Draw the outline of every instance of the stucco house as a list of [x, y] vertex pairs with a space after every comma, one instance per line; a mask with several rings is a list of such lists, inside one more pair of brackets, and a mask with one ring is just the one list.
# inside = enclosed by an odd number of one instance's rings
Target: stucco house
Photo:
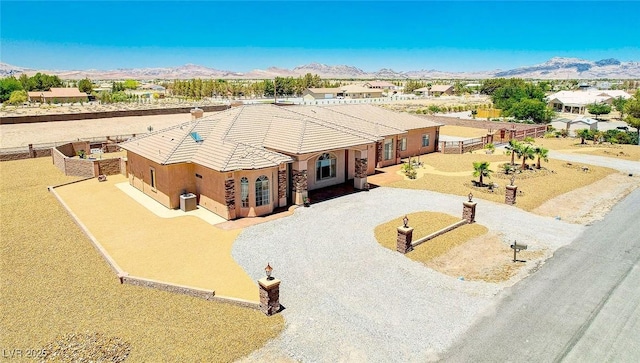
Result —
[[36, 91], [28, 92], [28, 100], [31, 102], [42, 102], [40, 103], [53, 102], [65, 103], [74, 102], [88, 102], [88, 96], [86, 92], [81, 92], [76, 88], [52, 88], [48, 91]]
[[357, 85], [347, 85], [343, 86], [330, 88], [309, 88], [303, 91], [303, 99], [306, 101], [321, 100], [341, 98], [355, 99], [366, 98], [377, 98], [382, 97], [383, 90], [379, 88], [370, 88]]
[[582, 91], [560, 91], [550, 95], [547, 98], [548, 106], [558, 112], [578, 114], [585, 114], [589, 104], [596, 103], [606, 103], [610, 105], [612, 104], [614, 99], [620, 97], [627, 99], [631, 98], [631, 95], [624, 91], [616, 90], [586, 90]]
[[364, 87], [375, 89], [390, 90], [397, 90], [401, 87], [399, 87], [392, 83], [387, 81], [370, 81], [363, 84]]
[[127, 153], [127, 171], [130, 184], [169, 208], [174, 209], [180, 206], [180, 196], [187, 192], [196, 194], [199, 205], [227, 219], [267, 215], [276, 208], [294, 204], [302, 204], [309, 191], [343, 183], [353, 183], [354, 188], [363, 189], [367, 186], [367, 175], [373, 174], [376, 168], [400, 163], [402, 158], [437, 151], [440, 124], [410, 114], [394, 112], [370, 105], [302, 106], [244, 105], [203, 117], [162, 130], [139, 136], [120, 145]]

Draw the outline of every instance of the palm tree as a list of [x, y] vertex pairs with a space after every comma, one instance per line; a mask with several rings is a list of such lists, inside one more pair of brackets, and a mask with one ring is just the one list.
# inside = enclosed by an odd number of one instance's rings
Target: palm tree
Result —
[[515, 165], [515, 154], [519, 154], [518, 150], [521, 149], [522, 145], [519, 141], [515, 139], [511, 139], [510, 141], [509, 139], [509, 144], [504, 147], [507, 149], [507, 155], [511, 155], [511, 165]]
[[483, 162], [473, 162], [474, 171], [473, 176], [475, 177], [479, 177], [479, 183], [481, 187], [483, 184], [483, 177], [490, 178], [490, 173], [491, 175], [492, 170], [489, 169], [489, 162], [485, 161]]
[[505, 173], [506, 175], [507, 173], [507, 176], [512, 169], [512, 165], [508, 163], [504, 163], [503, 165], [502, 163], [502, 167]]
[[518, 153], [518, 158], [522, 158], [522, 163], [521, 170], [525, 170], [526, 166], [526, 160], [528, 159], [532, 160], [535, 159], [535, 149], [529, 145], [525, 145], [524, 147], [521, 147]]
[[585, 139], [586, 139], [590, 138], [591, 132], [591, 130], [589, 129], [581, 129], [577, 131], [577, 135], [581, 138], [581, 144], [585, 144]]
[[546, 162], [548, 162], [548, 152], [549, 150], [543, 147], [536, 147], [534, 151], [536, 156], [537, 156], [537, 169], [541, 169], [541, 159], [545, 161]]

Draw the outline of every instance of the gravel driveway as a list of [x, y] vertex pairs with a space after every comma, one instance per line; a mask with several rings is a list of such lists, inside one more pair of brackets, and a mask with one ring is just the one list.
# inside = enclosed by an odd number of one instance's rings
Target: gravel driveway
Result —
[[[281, 335], [248, 357], [247, 362], [289, 358], [306, 362], [321, 361], [422, 361], [434, 359], [468, 328], [474, 320], [489, 312], [498, 299], [496, 295], [507, 285], [465, 281], [438, 273], [393, 251], [383, 248], [376, 242], [373, 231], [377, 225], [407, 213], [425, 210], [461, 215], [463, 198], [426, 191], [388, 188], [377, 188], [370, 191], [353, 194], [298, 209], [292, 216], [244, 229], [234, 245], [232, 255], [253, 279], [263, 277], [263, 268], [269, 262], [274, 268], [274, 276], [282, 280], [280, 295], [287, 326]], [[533, 249], [544, 248], [556, 249], [569, 243], [584, 230], [583, 226], [534, 215], [512, 207], [479, 200], [477, 210], [477, 222], [488, 227], [493, 232], [502, 233], [505, 244], [516, 239]]]

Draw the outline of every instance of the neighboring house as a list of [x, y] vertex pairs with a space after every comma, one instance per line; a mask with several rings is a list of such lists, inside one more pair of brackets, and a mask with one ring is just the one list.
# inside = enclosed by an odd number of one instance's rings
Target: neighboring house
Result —
[[48, 91], [36, 91], [28, 92], [28, 100], [31, 102], [39, 102], [43, 103], [52, 102], [64, 103], [83, 102], [88, 102], [88, 96], [85, 92], [81, 92], [76, 88], [52, 88]]
[[402, 157], [437, 151], [440, 124], [405, 113], [398, 113], [370, 105], [304, 106], [279, 106], [262, 104], [239, 106], [166, 129], [137, 137], [120, 145], [127, 153], [127, 170], [130, 184], [169, 208], [179, 208], [181, 194], [188, 192], [196, 194], [199, 205], [227, 219], [267, 215], [278, 207], [302, 203], [308, 195], [308, 191], [348, 182], [358, 189], [367, 188], [367, 175], [375, 173], [375, 168], [400, 163]]
[[588, 129], [594, 131], [598, 131], [598, 121], [591, 118], [581, 117], [573, 120], [565, 118], [556, 119], [551, 122], [551, 126], [557, 129], [565, 129], [570, 136], [575, 136], [578, 130], [584, 129]]
[[348, 98], [352, 99], [369, 98], [377, 98], [382, 97], [382, 89], [374, 89], [356, 85], [347, 85], [333, 88], [309, 88], [303, 92], [303, 99], [307, 101], [333, 99]]
[[375, 89], [390, 90], [397, 90], [399, 87], [392, 83], [385, 81], [371, 81], [366, 83], [362, 86], [369, 88]]
[[436, 96], [440, 96], [444, 94], [448, 95], [452, 95], [454, 91], [454, 87], [450, 85], [434, 85], [430, 87], [424, 87], [413, 90], [416, 95], [423, 95], [430, 96], [428, 95]]
[[430, 95], [436, 96], [447, 95], [452, 95], [454, 92], [454, 86], [452, 85], [433, 85], [430, 90]]
[[166, 89], [163, 86], [154, 84], [144, 84], [139, 87], [138, 88], [142, 90], [151, 90], [159, 92], [165, 92]]
[[622, 97], [626, 99], [631, 98], [631, 95], [624, 91], [616, 90], [587, 90], [583, 91], [560, 91], [547, 96], [548, 106], [558, 112], [581, 114], [585, 114], [588, 105], [594, 103], [606, 103], [611, 105], [615, 98]]

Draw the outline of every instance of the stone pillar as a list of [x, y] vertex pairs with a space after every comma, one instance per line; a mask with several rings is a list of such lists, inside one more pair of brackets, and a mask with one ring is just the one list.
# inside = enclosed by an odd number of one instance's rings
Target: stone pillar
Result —
[[355, 164], [354, 187], [355, 189], [366, 190], [368, 185], [367, 180], [368, 159], [367, 158], [367, 150], [361, 150], [356, 152], [355, 159]]
[[259, 285], [260, 305], [260, 310], [268, 316], [276, 314], [280, 311], [279, 296], [279, 286], [281, 281], [277, 279], [273, 278], [270, 279], [265, 277], [258, 280]]
[[397, 251], [403, 254], [405, 254], [413, 250], [413, 247], [411, 246], [412, 240], [412, 234], [414, 229], [411, 227], [407, 227], [401, 226], [397, 228]]
[[229, 219], [236, 219], [235, 206], [235, 179], [230, 178], [225, 180], [225, 203], [227, 207]]
[[476, 222], [475, 221], [476, 205], [477, 203], [472, 201], [472, 200], [471, 196], [468, 201], [463, 202], [463, 210], [462, 219], [466, 219], [468, 224]]
[[383, 143], [381, 142], [376, 142], [376, 168], [378, 168], [382, 167], [383, 151]]
[[286, 166], [287, 165], [283, 164], [278, 172], [278, 206], [283, 207], [281, 206], [286, 206], [287, 202], [286, 196], [287, 188], [287, 175]]
[[292, 179], [294, 191], [294, 204], [298, 205], [302, 205], [304, 202], [304, 198], [308, 197], [308, 188], [306, 164], [306, 161], [300, 161], [292, 172]]
[[506, 185], [505, 203], [511, 205], [515, 204], [516, 200], [517, 186], [513, 185]]

